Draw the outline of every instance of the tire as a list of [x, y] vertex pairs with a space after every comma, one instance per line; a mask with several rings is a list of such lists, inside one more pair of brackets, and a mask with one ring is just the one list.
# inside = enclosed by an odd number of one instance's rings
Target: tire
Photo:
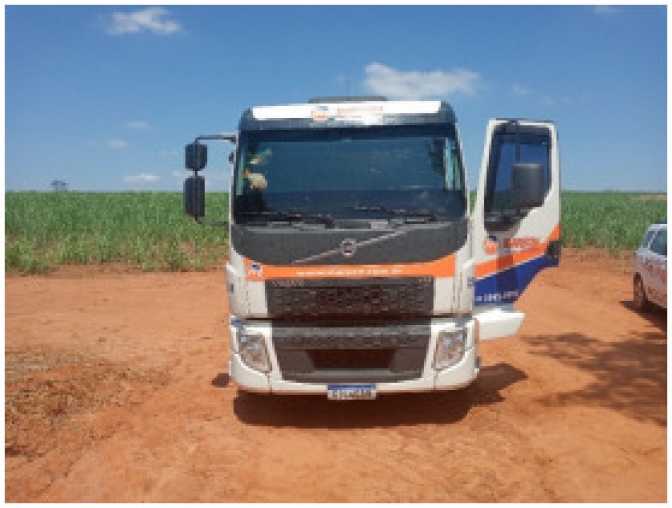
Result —
[[645, 312], [650, 310], [652, 306], [651, 302], [647, 299], [644, 287], [643, 282], [639, 274], [636, 274], [633, 281], [633, 300], [634, 308], [639, 311]]

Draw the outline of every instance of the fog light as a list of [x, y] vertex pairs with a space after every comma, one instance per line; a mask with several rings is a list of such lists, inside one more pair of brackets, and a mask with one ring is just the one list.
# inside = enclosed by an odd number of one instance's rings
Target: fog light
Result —
[[263, 372], [268, 372], [272, 369], [270, 363], [263, 336], [255, 334], [249, 334], [244, 331], [238, 337], [239, 350], [242, 361], [252, 369]]
[[457, 330], [440, 332], [438, 338], [434, 361], [434, 368], [437, 370], [445, 369], [453, 366], [459, 362], [463, 357], [465, 352], [467, 337], [467, 329], [459, 329]]

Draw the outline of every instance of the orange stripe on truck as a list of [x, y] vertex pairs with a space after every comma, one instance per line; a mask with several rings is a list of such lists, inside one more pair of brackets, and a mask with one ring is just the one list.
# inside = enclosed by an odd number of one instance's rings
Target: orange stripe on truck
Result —
[[452, 254], [434, 261], [422, 263], [398, 264], [354, 265], [319, 265], [297, 266], [281, 266], [264, 264], [245, 258], [246, 279], [252, 281], [262, 281], [274, 279], [306, 279], [329, 278], [357, 278], [380, 277], [426, 276], [435, 277], [454, 277], [456, 269], [456, 254]]
[[[558, 224], [545, 241], [533, 246], [520, 251], [502, 255], [495, 258], [489, 261], [484, 262], [477, 265], [475, 270], [477, 279], [483, 278], [492, 274], [531, 260], [543, 255], [551, 242], [560, 239], [560, 224]], [[515, 241], [515, 238], [511, 241]]]

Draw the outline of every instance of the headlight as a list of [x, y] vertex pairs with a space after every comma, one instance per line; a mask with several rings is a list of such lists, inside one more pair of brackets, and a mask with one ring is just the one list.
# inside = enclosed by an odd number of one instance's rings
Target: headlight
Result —
[[467, 329], [460, 329], [456, 330], [439, 332], [435, 354], [434, 363], [434, 369], [439, 370], [451, 367], [458, 363], [463, 357], [465, 352], [467, 339]]
[[258, 371], [265, 372], [269, 372], [271, 367], [263, 336], [261, 335], [247, 333], [243, 330], [238, 337], [239, 352], [242, 360], [247, 366]]

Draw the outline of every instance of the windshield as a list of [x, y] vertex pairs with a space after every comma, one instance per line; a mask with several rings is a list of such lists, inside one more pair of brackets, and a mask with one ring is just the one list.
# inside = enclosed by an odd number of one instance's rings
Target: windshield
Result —
[[249, 131], [241, 133], [234, 182], [234, 217], [237, 222], [257, 222], [271, 217], [280, 218], [308, 216], [333, 219], [364, 220], [419, 216], [438, 221], [453, 220], [463, 217], [466, 210], [463, 167], [453, 126], [393, 126], [362, 128]]

